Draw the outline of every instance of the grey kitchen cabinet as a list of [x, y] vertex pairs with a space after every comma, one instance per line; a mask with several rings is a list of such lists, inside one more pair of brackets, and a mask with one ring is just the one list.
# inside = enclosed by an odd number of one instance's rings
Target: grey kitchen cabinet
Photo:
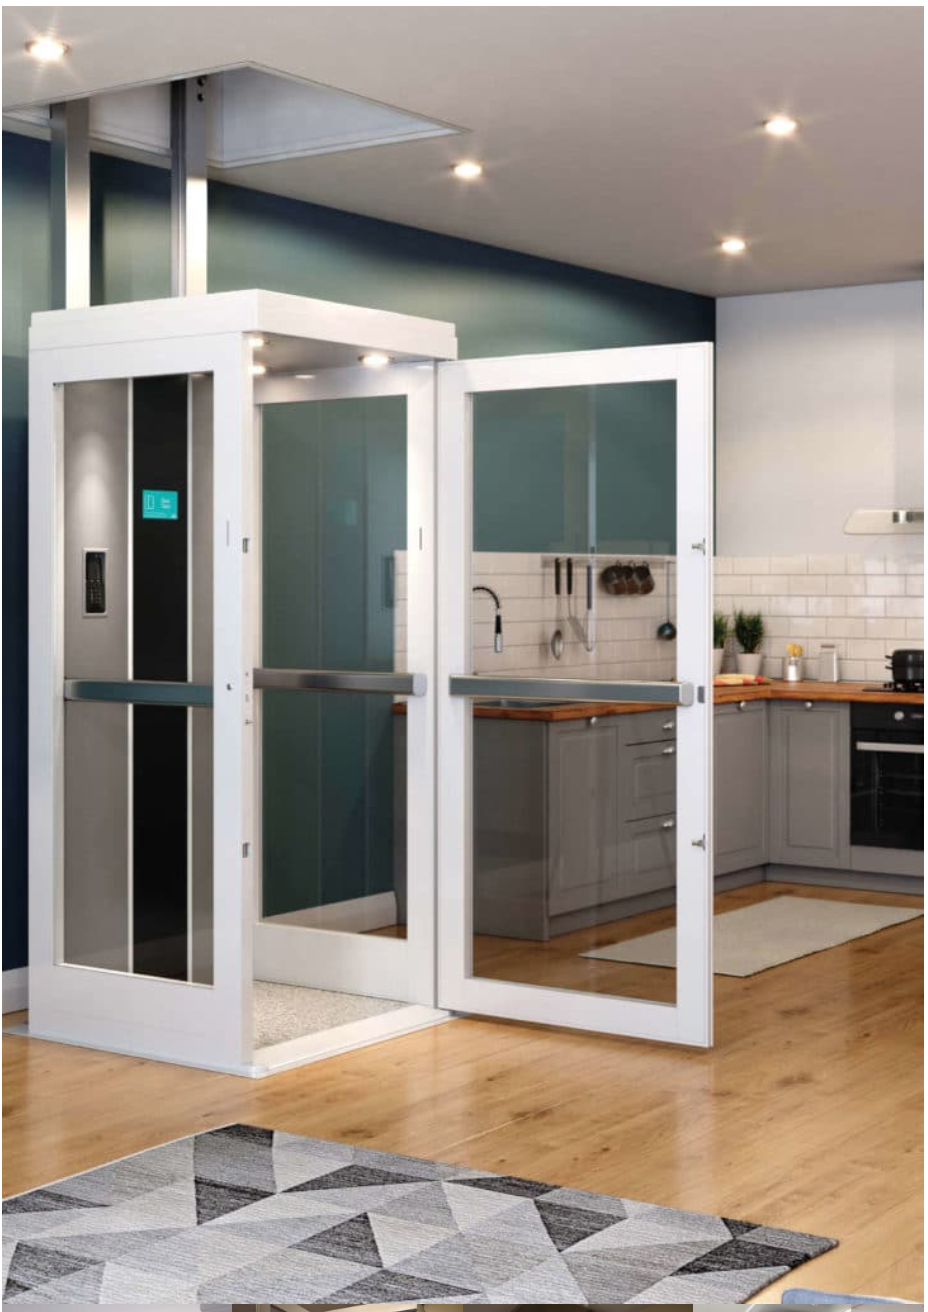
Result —
[[547, 736], [548, 771], [548, 824], [550, 839], [550, 860], [548, 886], [548, 914], [559, 915], [620, 898], [619, 840], [622, 821], [616, 804], [620, 789], [618, 736], [614, 717], [592, 718], [550, 724]]
[[770, 862], [834, 869], [850, 867], [850, 720], [848, 704], [811, 701], [800, 702], [773, 702], [770, 706]]
[[768, 710], [765, 701], [743, 701], [715, 707], [714, 715], [714, 874], [720, 875], [765, 864], [768, 858]]

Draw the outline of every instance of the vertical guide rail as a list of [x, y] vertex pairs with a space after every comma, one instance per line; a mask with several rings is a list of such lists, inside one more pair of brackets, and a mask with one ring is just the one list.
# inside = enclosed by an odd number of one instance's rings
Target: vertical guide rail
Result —
[[171, 83], [171, 208], [172, 296], [204, 295], [207, 290], [207, 187], [206, 164], [207, 132], [207, 78], [200, 76]]
[[51, 251], [52, 303], [55, 308], [85, 308], [91, 305], [90, 187], [90, 161], [89, 98], [51, 105]]

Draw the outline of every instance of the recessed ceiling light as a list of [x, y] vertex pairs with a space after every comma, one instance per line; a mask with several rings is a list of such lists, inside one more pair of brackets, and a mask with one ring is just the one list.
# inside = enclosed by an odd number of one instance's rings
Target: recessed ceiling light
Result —
[[58, 38], [46, 35], [29, 41], [25, 47], [26, 52], [33, 58], [42, 63], [51, 63], [56, 62], [63, 58], [69, 51], [69, 46]]
[[253, 376], [262, 376], [266, 374], [267, 370], [266, 364], [256, 363], [251, 366], [251, 372]]
[[747, 249], [747, 243], [743, 238], [735, 236], [725, 237], [719, 244], [719, 247], [722, 252], [731, 255], [741, 254]]
[[763, 127], [768, 134], [775, 137], [789, 137], [798, 129], [798, 122], [789, 115], [777, 114], [764, 122]]
[[457, 163], [453, 166], [452, 171], [453, 175], [459, 179], [468, 181], [478, 179], [483, 173], [483, 166], [476, 161], [466, 160]]
[[391, 357], [383, 352], [377, 351], [371, 351], [359, 357], [360, 363], [369, 368], [381, 368], [391, 363]]
[[266, 340], [263, 336], [257, 335], [251, 335], [248, 340], [251, 347], [255, 349], [260, 349], [266, 345]]

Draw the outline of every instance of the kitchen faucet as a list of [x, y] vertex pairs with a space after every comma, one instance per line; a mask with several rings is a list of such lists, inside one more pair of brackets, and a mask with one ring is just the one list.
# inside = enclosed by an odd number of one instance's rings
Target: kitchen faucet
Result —
[[494, 651], [500, 654], [503, 650], [501, 603], [498, 594], [492, 589], [484, 585], [476, 585], [472, 588], [472, 592], [483, 592], [489, 595], [495, 604], [496, 610], [494, 630]]

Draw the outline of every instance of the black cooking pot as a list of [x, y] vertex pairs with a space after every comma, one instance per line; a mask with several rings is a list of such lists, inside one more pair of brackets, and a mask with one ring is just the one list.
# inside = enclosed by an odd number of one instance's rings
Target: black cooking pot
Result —
[[923, 683], [924, 654], [922, 649], [896, 649], [888, 659], [888, 666], [891, 670], [892, 681], [896, 683]]

